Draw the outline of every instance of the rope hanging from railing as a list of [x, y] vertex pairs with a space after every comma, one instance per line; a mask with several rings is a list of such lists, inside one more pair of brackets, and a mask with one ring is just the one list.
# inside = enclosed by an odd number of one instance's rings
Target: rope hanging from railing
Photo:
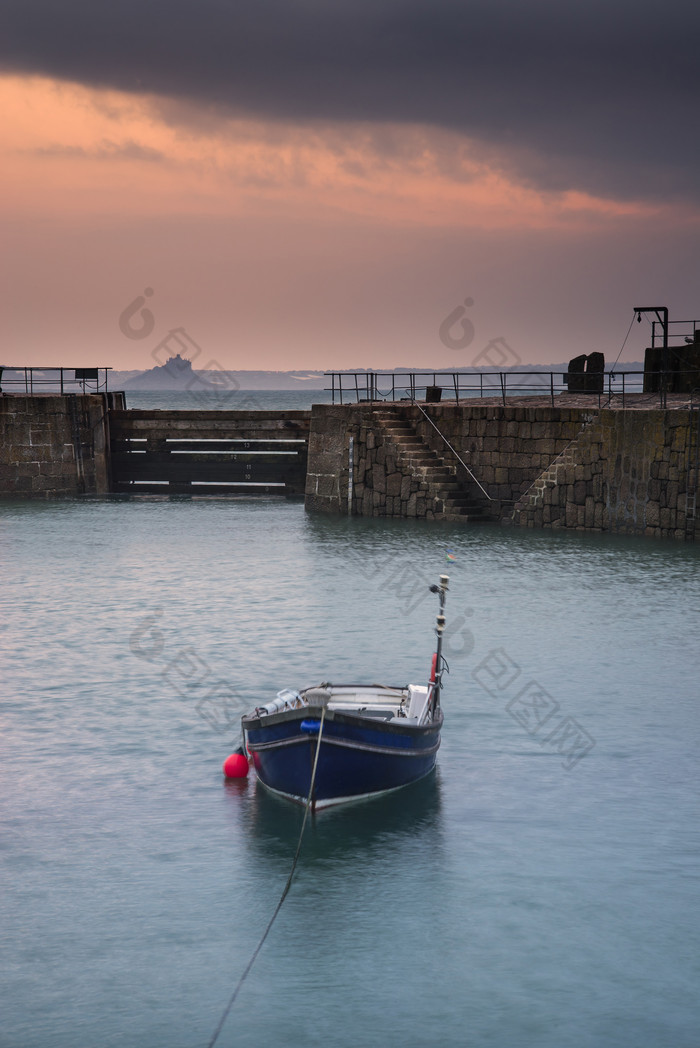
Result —
[[621, 347], [615, 360], [611, 368], [610, 367], [610, 372], [613, 373], [616, 366], [625, 347], [627, 341], [629, 337], [634, 322], [635, 316], [633, 315], [632, 319], [629, 326]]

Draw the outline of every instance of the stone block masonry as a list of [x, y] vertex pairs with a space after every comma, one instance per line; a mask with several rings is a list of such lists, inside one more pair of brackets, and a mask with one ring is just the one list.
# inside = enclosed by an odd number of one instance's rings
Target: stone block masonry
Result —
[[[694, 541], [697, 537], [697, 491], [700, 468], [700, 410], [681, 407], [653, 410], [644, 405], [622, 409], [476, 402], [427, 404], [424, 415], [418, 405], [402, 402], [387, 404], [315, 405], [311, 413], [304, 503], [308, 511], [381, 517], [418, 518], [468, 523], [489, 520], [527, 527], [619, 532]], [[109, 431], [111, 408], [116, 422], [124, 414], [120, 394], [26, 395], [0, 395], [0, 497], [69, 497], [110, 492], [112, 486]], [[275, 425], [287, 430], [294, 420], [253, 412], [246, 425]], [[212, 420], [212, 438], [232, 420]], [[260, 430], [267, 450], [270, 432]], [[307, 417], [293, 424], [309, 426]]]
[[309, 437], [309, 447], [305, 496], [305, 508], [312, 512], [348, 513], [348, 486], [350, 439], [358, 431], [361, 408], [327, 405], [313, 405]]
[[[465, 504], [460, 515], [471, 520], [484, 513], [499, 518], [509, 502], [511, 511], [516, 500], [579, 432], [587, 412], [452, 404], [429, 405], [428, 412], [437, 430], [414, 404], [362, 404], [342, 406], [315, 405], [312, 414], [305, 508], [311, 511], [335, 512], [369, 516], [422, 517], [429, 519], [457, 519], [460, 500]], [[447, 446], [446, 439], [473, 473], [470, 478]], [[353, 475], [349, 485], [349, 452], [351, 439], [353, 448]], [[459, 500], [456, 487], [461, 489], [465, 499]]]
[[[478, 403], [428, 405], [427, 411], [437, 430], [415, 404], [316, 405], [312, 413], [306, 495], [307, 510], [379, 517], [415, 517], [469, 521], [480, 518], [471, 511], [478, 493], [473, 482], [446, 447], [445, 437], [487, 493], [481, 502], [493, 518], [518, 526], [617, 532], [694, 540], [700, 414], [696, 410], [599, 409], [592, 407], [502, 406]], [[455, 481], [464, 489], [470, 508], [457, 511]], [[440, 456], [442, 469], [432, 468], [420, 452]], [[351, 440], [353, 465], [351, 478], [349, 467]], [[386, 423], [390, 413], [395, 424]]]
[[694, 541], [697, 534], [696, 504], [698, 463], [698, 429], [700, 418], [697, 410], [670, 409], [666, 410], [601, 410], [527, 491], [514, 510], [513, 523], [521, 526], [619, 532]]
[[85, 494], [101, 494], [109, 491], [109, 476], [107, 422], [108, 394], [78, 394], [74, 395], [0, 395], [0, 497], [38, 498], [73, 497]]

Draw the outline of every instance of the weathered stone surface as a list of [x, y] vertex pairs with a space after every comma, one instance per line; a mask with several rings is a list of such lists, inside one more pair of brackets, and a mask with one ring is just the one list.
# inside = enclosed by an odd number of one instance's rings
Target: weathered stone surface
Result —
[[401, 474], [397, 472], [392, 474], [386, 478], [386, 488], [387, 496], [400, 496], [403, 480], [404, 479]]
[[[494, 499], [521, 499], [512, 521], [527, 526], [564, 526], [599, 530], [610, 529], [643, 533], [647, 527], [672, 535], [685, 528], [686, 453], [689, 428], [688, 411], [617, 410], [589, 408], [502, 407], [462, 404], [458, 407], [442, 402], [432, 416]], [[345, 410], [354, 416], [357, 437], [356, 483], [361, 481], [363, 469], [374, 484], [378, 476], [370, 465], [372, 443], [384, 448], [383, 456], [388, 467], [384, 484], [388, 498], [381, 503], [381, 510], [394, 515], [435, 513], [434, 502], [426, 496], [427, 471], [399, 455], [384, 434], [369, 440], [372, 428], [369, 409], [356, 405]], [[408, 404], [400, 409], [399, 416], [410, 419], [437, 456], [443, 456], [445, 444], [418, 412]], [[364, 512], [364, 498], [358, 497], [358, 512]], [[426, 507], [410, 497], [420, 494]]]
[[658, 503], [654, 502], [649, 502], [646, 507], [645, 520], [645, 525], [655, 527], [660, 525], [660, 509]]
[[585, 504], [586, 496], [586, 486], [585, 481], [581, 479], [577, 479], [576, 483], [573, 486], [573, 500], [577, 505], [581, 505]]
[[371, 478], [372, 488], [377, 492], [384, 494], [386, 493], [386, 476], [383, 467], [377, 465], [372, 469]]
[[92, 493], [99, 494], [108, 491], [108, 469], [105, 422], [107, 407], [106, 397], [100, 393], [65, 397], [60, 395], [20, 396], [0, 395], [0, 496], [17, 495], [32, 497], [61, 497]]

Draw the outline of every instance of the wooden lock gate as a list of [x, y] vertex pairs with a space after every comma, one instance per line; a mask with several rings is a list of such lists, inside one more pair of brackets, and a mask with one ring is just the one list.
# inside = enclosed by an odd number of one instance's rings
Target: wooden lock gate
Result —
[[187, 495], [304, 496], [311, 411], [223, 411], [111, 410], [109, 414], [111, 489], [115, 493]]

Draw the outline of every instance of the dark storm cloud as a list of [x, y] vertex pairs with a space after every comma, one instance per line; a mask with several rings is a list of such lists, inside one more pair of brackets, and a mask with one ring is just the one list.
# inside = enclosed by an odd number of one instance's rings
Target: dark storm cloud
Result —
[[233, 114], [297, 121], [384, 121], [419, 122], [464, 133], [479, 140], [488, 156], [546, 189], [580, 188], [625, 197], [700, 197], [698, 119], [700, 5], [694, 0], [644, 3], [616, 0], [573, 3], [560, 0], [419, 3], [414, 0], [328, 0], [240, 0], [128, 0], [110, 5], [83, 0], [4, 0], [0, 23], [0, 61], [6, 70], [40, 73], [89, 84], [157, 94]]

